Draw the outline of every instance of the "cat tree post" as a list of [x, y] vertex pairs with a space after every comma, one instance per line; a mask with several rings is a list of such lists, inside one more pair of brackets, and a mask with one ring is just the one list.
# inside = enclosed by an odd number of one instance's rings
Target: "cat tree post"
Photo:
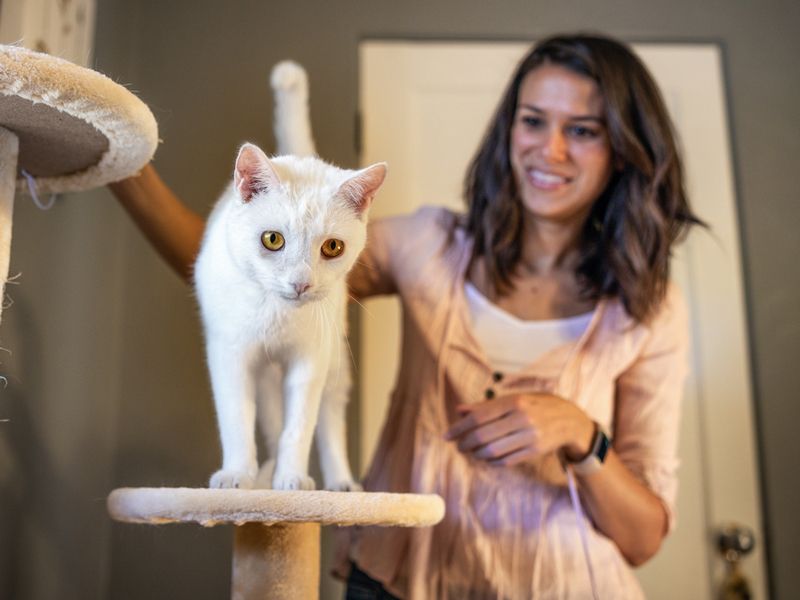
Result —
[[444, 500], [435, 495], [352, 492], [169, 488], [122, 488], [113, 491], [107, 502], [111, 517], [123, 522], [160, 525], [167, 523], [198, 523], [207, 527], [227, 523], [237, 525], [234, 540], [231, 596], [233, 600], [313, 600], [318, 598], [319, 577], [320, 525], [368, 525], [413, 527], [432, 526], [444, 517]]
[[249, 522], [235, 528], [232, 568], [231, 597], [236, 600], [244, 600], [254, 598], [281, 598], [302, 600], [317, 597], [320, 578], [320, 523], [288, 523], [269, 525], [256, 522]]
[[0, 127], [0, 319], [1, 317], [5, 286], [7, 280], [10, 258], [13, 206], [16, 182], [16, 172], [18, 159], [19, 141], [16, 135], [10, 131]]

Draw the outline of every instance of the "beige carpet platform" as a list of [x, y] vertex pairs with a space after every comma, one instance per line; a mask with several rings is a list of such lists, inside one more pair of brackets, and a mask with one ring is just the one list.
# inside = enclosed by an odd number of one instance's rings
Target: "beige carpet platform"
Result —
[[414, 527], [432, 526], [443, 518], [445, 508], [443, 499], [436, 495], [399, 494], [359, 492], [299, 491], [177, 488], [122, 488], [113, 491], [108, 499], [108, 511], [115, 520], [134, 523], [160, 524], [186, 522], [209, 526], [224, 524], [237, 524], [235, 534], [231, 593], [234, 600], [278, 599], [305, 600], [318, 598], [319, 581], [320, 525], [368, 525]]
[[158, 142], [156, 121], [147, 106], [127, 89], [99, 73], [57, 58], [20, 47], [0, 45], [0, 298], [7, 280], [15, 189], [28, 190], [28, 179], [22, 175], [25, 171], [41, 194], [89, 190], [136, 174], [152, 157]]

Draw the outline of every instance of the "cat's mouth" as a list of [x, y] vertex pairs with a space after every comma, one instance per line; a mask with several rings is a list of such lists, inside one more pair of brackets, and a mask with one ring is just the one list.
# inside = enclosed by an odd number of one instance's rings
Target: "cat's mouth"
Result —
[[301, 294], [293, 293], [281, 293], [279, 294], [284, 300], [293, 305], [297, 306], [301, 306], [309, 303], [318, 301], [323, 297], [322, 294], [315, 292], [305, 292]]

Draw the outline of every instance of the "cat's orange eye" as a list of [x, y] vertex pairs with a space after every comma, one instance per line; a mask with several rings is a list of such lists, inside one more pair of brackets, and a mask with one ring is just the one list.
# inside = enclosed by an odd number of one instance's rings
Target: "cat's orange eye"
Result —
[[329, 259], [338, 257], [343, 253], [345, 246], [344, 241], [337, 239], [327, 239], [321, 247], [321, 251], [324, 257]]
[[264, 247], [271, 251], [277, 251], [282, 249], [285, 244], [285, 240], [281, 233], [274, 231], [264, 231], [261, 236], [261, 241]]

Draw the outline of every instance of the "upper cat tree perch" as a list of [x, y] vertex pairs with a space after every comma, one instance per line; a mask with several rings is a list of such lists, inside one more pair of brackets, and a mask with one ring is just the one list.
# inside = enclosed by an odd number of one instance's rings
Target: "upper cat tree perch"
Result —
[[39, 192], [46, 193], [85, 191], [133, 175], [151, 159], [158, 143], [157, 124], [148, 107], [128, 90], [99, 73], [64, 60], [18, 47], [0, 45], [0, 299], [8, 273], [14, 195], [15, 189], [26, 190], [29, 184], [22, 172], [27, 173]]

